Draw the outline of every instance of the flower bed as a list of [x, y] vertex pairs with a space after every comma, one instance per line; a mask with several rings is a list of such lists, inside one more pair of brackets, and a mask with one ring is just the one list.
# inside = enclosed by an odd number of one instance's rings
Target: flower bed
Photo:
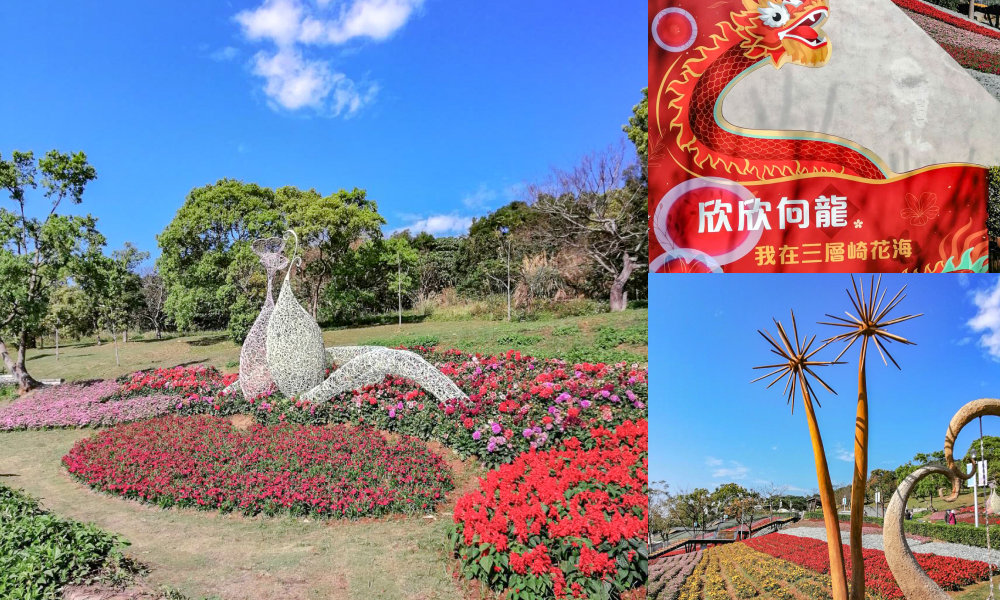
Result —
[[660, 561], [650, 567], [649, 572], [648, 597], [652, 600], [676, 600], [684, 582], [695, 568], [702, 555], [702, 551], [698, 551], [670, 557]]
[[986, 73], [1000, 74], [1000, 32], [965, 20], [940, 9], [929, 6], [917, 0], [892, 0], [919, 26], [962, 66]]
[[169, 412], [177, 398], [163, 394], [122, 399], [111, 398], [118, 390], [118, 384], [112, 380], [89, 384], [69, 384], [45, 387], [0, 409], [0, 431], [37, 428], [103, 426], [149, 418]]
[[78, 442], [62, 460], [71, 474], [95, 489], [162, 506], [184, 506], [254, 514], [313, 514], [330, 517], [354, 517], [430, 511], [452, 487], [451, 477], [442, 459], [408, 437], [392, 444], [375, 431], [340, 427], [328, 428], [290, 425], [256, 426], [245, 432], [234, 429], [226, 419], [208, 416], [182, 417], [166, 416], [146, 421], [121, 425]]
[[[247, 401], [238, 396], [211, 400], [218, 414], [252, 411], [262, 423], [292, 422], [317, 424], [349, 422], [426, 439], [436, 438], [464, 456], [475, 455], [488, 467], [507, 463], [523, 452], [557, 445], [560, 441], [574, 437], [587, 442], [592, 428], [599, 426], [610, 427], [646, 416], [647, 370], [625, 364], [567, 364], [562, 361], [537, 359], [512, 350], [501, 356], [468, 355], [455, 350], [441, 351], [414, 348], [460, 387], [470, 398], [439, 401], [405, 378], [388, 377], [382, 382], [342, 395], [322, 404], [274, 395]], [[205, 408], [210, 403], [195, 397], [182, 411]]]
[[120, 388], [116, 395], [123, 397], [130, 397], [155, 393], [214, 395], [238, 379], [238, 374], [222, 374], [215, 367], [198, 366], [189, 367], [181, 366], [170, 368], [162, 368], [138, 372], [119, 378]]
[[994, 30], [962, 18], [947, 11], [926, 4], [917, 0], [891, 0], [898, 6], [906, 11], [912, 12], [928, 16], [958, 28], [971, 32], [998, 39], [1000, 39], [1000, 31]]
[[627, 421], [612, 431], [599, 427], [591, 430], [586, 442], [571, 438], [558, 450], [526, 452], [480, 479], [479, 489], [461, 498], [456, 505], [451, 539], [466, 577], [479, 579], [495, 590], [507, 590], [507, 598], [587, 598], [605, 595], [605, 585], [618, 592], [645, 585], [647, 577], [647, 534], [648, 436], [646, 420], [635, 422]]
[[[741, 542], [746, 546], [780, 559], [787, 560], [811, 570], [821, 573], [829, 573], [829, 558], [826, 542], [776, 533]], [[945, 590], [958, 590], [965, 586], [988, 578], [989, 570], [988, 563], [920, 553], [914, 553], [917, 561], [931, 579]], [[889, 569], [883, 551], [872, 549], [863, 549], [866, 589], [887, 600], [904, 598]], [[851, 575], [850, 550], [845, 544], [844, 553], [848, 580]]]

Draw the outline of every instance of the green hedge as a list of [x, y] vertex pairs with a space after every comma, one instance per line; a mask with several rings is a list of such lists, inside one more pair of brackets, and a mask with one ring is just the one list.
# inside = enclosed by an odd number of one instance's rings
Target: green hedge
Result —
[[[986, 548], [986, 527], [976, 528], [972, 525], [961, 523], [954, 525], [949, 525], [945, 523], [929, 523], [913, 521], [904, 521], [904, 531], [910, 534], [977, 547]], [[990, 527], [990, 536], [994, 546], [1000, 545], [1000, 524]], [[806, 512], [804, 518], [810, 520], [822, 520], [824, 515], [821, 511]], [[883, 519], [875, 517], [865, 517], [864, 522], [883, 526]], [[851, 521], [849, 515], [841, 514], [839, 520], [845, 522]]]
[[[807, 520], [823, 520], [824, 516], [822, 511], [811, 511], [805, 513], [803, 518]], [[872, 524], [882, 525], [883, 519], [878, 517], [864, 517], [864, 522]], [[844, 514], [838, 514], [839, 521], [844, 522], [850, 522], [850, 515]]]
[[74, 583], [89, 583], [104, 575], [122, 577], [121, 566], [125, 561], [121, 550], [128, 543], [93, 526], [57, 517], [39, 508], [37, 500], [19, 490], [15, 490], [0, 484], [0, 597], [21, 600], [51, 600], [59, 597], [63, 586]]

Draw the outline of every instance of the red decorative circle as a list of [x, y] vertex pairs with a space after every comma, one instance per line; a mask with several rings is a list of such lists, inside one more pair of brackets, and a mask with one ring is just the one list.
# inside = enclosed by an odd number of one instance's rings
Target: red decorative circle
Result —
[[654, 39], [660, 47], [672, 52], [682, 52], [692, 46], [697, 36], [697, 24], [692, 15], [684, 9], [674, 7], [662, 10], [653, 18], [652, 31]]
[[[671, 239], [676, 243], [677, 247], [688, 248], [695, 248], [712, 256], [721, 256], [739, 247], [750, 234], [746, 231], [738, 231], [739, 218], [738, 207], [743, 199], [731, 188], [707, 186], [690, 190], [679, 197], [670, 207], [667, 218], [667, 229]], [[699, 234], [699, 203], [720, 200], [731, 208], [732, 213], [726, 213], [732, 232], [728, 232], [723, 228], [717, 233], [704, 232]]]

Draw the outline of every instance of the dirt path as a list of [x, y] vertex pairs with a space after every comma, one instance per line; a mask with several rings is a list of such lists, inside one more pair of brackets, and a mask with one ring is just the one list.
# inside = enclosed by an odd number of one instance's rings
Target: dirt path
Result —
[[[93, 434], [85, 429], [0, 433], [0, 481], [12, 487], [22, 487], [42, 500], [43, 506], [63, 516], [94, 523], [105, 530], [121, 534], [132, 543], [127, 553], [150, 567], [149, 584], [172, 587], [191, 597], [217, 596], [226, 600], [277, 600], [390, 598], [404, 600], [462, 600], [463, 593], [451, 574], [453, 565], [445, 549], [454, 498], [449, 498], [444, 508], [431, 516], [368, 522], [336, 522], [286, 518], [262, 519], [190, 510], [163, 510], [95, 492], [71, 479], [61, 465], [61, 458], [76, 440]], [[455, 474], [458, 489], [467, 488], [472, 469]]]

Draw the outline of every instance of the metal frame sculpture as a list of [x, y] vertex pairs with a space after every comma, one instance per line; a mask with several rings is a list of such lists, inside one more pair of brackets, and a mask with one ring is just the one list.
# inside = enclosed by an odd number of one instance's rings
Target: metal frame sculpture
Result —
[[777, 368], [775, 370], [750, 382], [752, 383], [775, 376], [767, 388], [787, 377], [783, 394], [787, 394], [787, 404], [791, 404], [793, 414], [796, 388], [799, 389], [805, 409], [812, 443], [820, 497], [823, 510], [829, 556], [833, 600], [847, 600], [846, 573], [833, 488], [820, 432], [812, 402], [816, 395], [807, 377], [812, 376], [830, 393], [837, 394], [811, 368], [845, 363], [834, 361], [819, 361], [811, 359], [830, 343], [826, 342], [810, 352], [816, 337], [799, 339], [794, 311], [791, 315], [795, 340], [793, 345], [780, 322], [774, 320], [781, 342], [780, 346], [766, 331], [757, 331], [773, 348], [769, 350], [783, 359], [783, 363], [759, 366], [753, 369]]
[[910, 315], [888, 320], [888, 315], [905, 297], [906, 285], [882, 308], [886, 290], [880, 292], [881, 274], [877, 283], [872, 275], [867, 297], [861, 280], [860, 292], [852, 274], [853, 296], [848, 289], [847, 294], [858, 315], [845, 311], [850, 320], [828, 314], [826, 316], [838, 322], [822, 322], [818, 324], [846, 328], [850, 331], [830, 337], [825, 343], [849, 341], [835, 360], [839, 360], [858, 339], [862, 340], [858, 365], [858, 392], [854, 454], [855, 464], [851, 494], [850, 549], [852, 569], [851, 600], [865, 600], [864, 562], [862, 550], [862, 531], [864, 523], [865, 492], [867, 483], [869, 420], [866, 369], [868, 343], [872, 340], [886, 366], [886, 355], [899, 370], [898, 364], [885, 346], [895, 341], [907, 346], [915, 343], [887, 331], [886, 327], [919, 317], [923, 314]]
[[[393, 375], [410, 379], [439, 400], [467, 399], [467, 395], [450, 379], [417, 354], [407, 351], [374, 346], [356, 346], [324, 348], [320, 327], [295, 298], [290, 285], [290, 278], [294, 266], [301, 263], [296, 235], [290, 230], [284, 240], [291, 236], [296, 240], [291, 260], [284, 260], [275, 238], [261, 241], [260, 252], [256, 242], [254, 248], [268, 272], [268, 294], [264, 306], [244, 344], [242, 351], [239, 385], [245, 396], [254, 398], [275, 386], [284, 394], [318, 402], [325, 401], [344, 392], [380, 382], [387, 376]], [[271, 300], [271, 280], [277, 265], [288, 266], [277, 301]], [[338, 365], [337, 370], [324, 380], [327, 365]]]
[[255, 240], [252, 244], [252, 249], [259, 258], [267, 274], [267, 291], [264, 305], [254, 322], [246, 337], [240, 353], [240, 377], [238, 382], [244, 397], [251, 398], [257, 397], [269, 391], [275, 386], [267, 365], [266, 346], [267, 326], [274, 307], [272, 291], [273, 278], [276, 272], [287, 267], [289, 262], [282, 252], [286, 238], [273, 237]]

